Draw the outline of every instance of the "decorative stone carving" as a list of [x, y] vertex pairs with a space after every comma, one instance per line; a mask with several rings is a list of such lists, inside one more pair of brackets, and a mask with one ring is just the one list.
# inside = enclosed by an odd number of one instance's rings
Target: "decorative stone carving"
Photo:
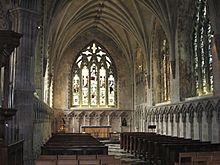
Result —
[[7, 10], [3, 10], [6, 8], [3, 6], [3, 2], [0, 2], [0, 30], [10, 30], [11, 28], [11, 22], [10, 24], [11, 20], [10, 22], [9, 12]]

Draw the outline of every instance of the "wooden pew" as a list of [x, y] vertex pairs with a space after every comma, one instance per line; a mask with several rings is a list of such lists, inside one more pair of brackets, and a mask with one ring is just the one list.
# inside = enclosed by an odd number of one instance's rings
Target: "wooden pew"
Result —
[[97, 155], [78, 155], [77, 158], [79, 160], [93, 160], [97, 159]]
[[90, 135], [88, 134], [54, 134], [56, 135], [52, 136], [44, 146], [42, 146], [42, 155], [86, 155], [103, 154], [107, 154], [108, 152], [108, 147], [101, 143], [96, 139]]
[[[220, 152], [216, 151], [214, 152], [189, 152], [179, 153], [179, 160], [178, 165], [181, 165], [186, 162], [187, 163], [190, 165], [204, 164], [208, 164], [208, 161], [210, 164], [213, 160], [213, 162], [218, 161], [220, 161]], [[183, 161], [186, 157], [187, 161]]]
[[213, 161], [209, 161], [208, 160], [207, 165], [220, 165], [220, 160], [211, 160]]
[[56, 165], [56, 160], [35, 160], [35, 165]]
[[163, 152], [163, 159], [165, 160], [166, 164], [175, 163], [173, 162], [178, 162], [179, 157], [179, 153], [184, 152], [194, 152], [211, 151], [216, 151], [220, 150], [220, 145], [212, 144], [205, 142], [199, 142], [201, 143], [196, 143], [178, 144], [163, 144], [164, 149]]
[[79, 165], [101, 165], [101, 160], [79, 160]]
[[[57, 158], [59, 160], [77, 160], [77, 155], [58, 155]], [[50, 155], [48, 156], [52, 156], [54, 155]], [[46, 156], [46, 155], [45, 154], [45, 156]]]
[[63, 159], [61, 160], [57, 160], [57, 165], [79, 165], [79, 160], [67, 159]]

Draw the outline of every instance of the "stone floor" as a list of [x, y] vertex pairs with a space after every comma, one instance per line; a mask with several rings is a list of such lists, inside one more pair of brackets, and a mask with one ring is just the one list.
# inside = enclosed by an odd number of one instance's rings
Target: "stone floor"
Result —
[[145, 161], [135, 158], [133, 154], [132, 156], [131, 154], [124, 151], [125, 150], [120, 149], [120, 144], [114, 144], [108, 143], [110, 144], [106, 144], [104, 145], [108, 146], [108, 154], [110, 155], [114, 155], [116, 159], [120, 159], [123, 164], [130, 165], [147, 165], [150, 164]]

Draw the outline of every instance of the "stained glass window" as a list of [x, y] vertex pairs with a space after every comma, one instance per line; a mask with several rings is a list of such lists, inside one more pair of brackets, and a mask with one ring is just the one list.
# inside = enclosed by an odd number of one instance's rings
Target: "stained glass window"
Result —
[[212, 33], [210, 19], [209, 21], [208, 15], [207, 0], [197, 0], [196, 3], [196, 10], [194, 22], [193, 44], [194, 64], [194, 74], [195, 94], [196, 96], [205, 95], [213, 92], [213, 81], [212, 64], [211, 43], [211, 37]]
[[162, 101], [166, 101], [170, 100], [170, 67], [169, 56], [168, 49], [169, 51], [167, 39], [163, 39], [161, 45], [162, 43], [161, 48], [161, 53], [160, 51], [161, 61], [160, 65], [161, 69], [161, 88], [162, 86], [161, 99]]
[[111, 58], [107, 52], [102, 46], [94, 42], [88, 46], [80, 52], [78, 57], [74, 63], [71, 76], [72, 77], [71, 86], [71, 106], [74, 107], [80, 106], [91, 107], [116, 107], [116, 98], [117, 94], [116, 89], [116, 71]]

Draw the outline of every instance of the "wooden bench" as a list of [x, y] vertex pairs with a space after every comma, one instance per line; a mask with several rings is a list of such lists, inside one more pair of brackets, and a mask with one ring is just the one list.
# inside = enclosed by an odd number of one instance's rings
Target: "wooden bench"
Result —
[[90, 135], [88, 134], [83, 134], [75, 133], [77, 134], [72, 134], [68, 133], [70, 134], [55, 134], [49, 139], [45, 145], [41, 147], [42, 151], [41, 154], [44, 155], [90, 155], [103, 154], [107, 154], [108, 150], [108, 147], [101, 143], [96, 139]]
[[63, 160], [57, 160], [57, 165], [79, 165], [79, 160], [65, 159], [61, 159]]
[[[159, 160], [165, 165], [179, 164], [181, 163], [185, 165], [192, 165], [192, 163], [196, 164], [201, 163], [206, 163], [211, 160], [214, 161], [214, 158], [217, 162], [220, 158], [220, 152], [216, 152], [220, 150], [220, 144], [212, 144], [209, 142], [202, 142], [198, 140], [187, 139], [168, 136], [155, 134], [155, 133], [132, 132], [126, 133], [121, 133], [120, 137], [121, 137], [120, 147], [126, 151], [129, 152], [139, 158], [145, 159], [149, 159], [155, 162]], [[205, 155], [204, 151], [212, 152], [215, 151], [216, 155], [211, 157], [209, 155]], [[196, 155], [189, 155], [195, 152], [201, 153]]]
[[56, 160], [36, 160], [35, 163], [35, 165], [56, 165]]
[[101, 160], [79, 160], [79, 165], [101, 165]]

